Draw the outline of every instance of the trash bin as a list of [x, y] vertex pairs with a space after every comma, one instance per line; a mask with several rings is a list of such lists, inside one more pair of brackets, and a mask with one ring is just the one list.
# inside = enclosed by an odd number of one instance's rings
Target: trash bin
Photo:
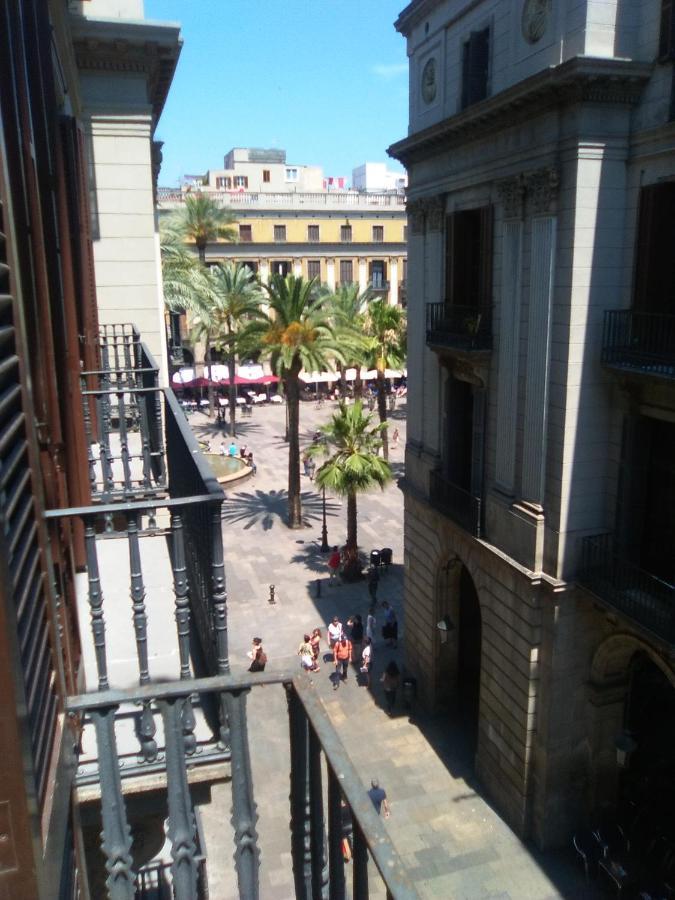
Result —
[[370, 565], [376, 569], [380, 567], [381, 561], [381, 556], [379, 550], [373, 550], [370, 554]]
[[416, 696], [416, 678], [407, 675], [402, 682], [402, 693], [404, 702], [407, 708], [412, 709]]
[[393, 552], [391, 548], [382, 548], [380, 552], [380, 558], [381, 564], [388, 568], [392, 561]]

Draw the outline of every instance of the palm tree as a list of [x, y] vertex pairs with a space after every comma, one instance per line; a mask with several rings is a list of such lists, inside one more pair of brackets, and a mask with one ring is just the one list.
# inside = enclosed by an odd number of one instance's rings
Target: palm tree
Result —
[[326, 439], [323, 446], [317, 445], [309, 451], [312, 455], [329, 454], [331, 446], [335, 452], [321, 465], [316, 474], [317, 485], [347, 499], [347, 534], [344, 573], [348, 581], [360, 577], [361, 569], [358, 553], [357, 524], [357, 495], [378, 486], [382, 489], [393, 477], [389, 463], [380, 457], [378, 452], [382, 444], [380, 435], [386, 428], [386, 423], [372, 424], [372, 415], [364, 413], [362, 401], [358, 399], [351, 407], [342, 402], [328, 424], [320, 429]]
[[200, 260], [204, 265], [207, 244], [220, 238], [227, 241], [234, 241], [236, 237], [236, 231], [232, 226], [235, 220], [231, 211], [221, 205], [207, 194], [199, 192], [186, 194], [182, 208], [175, 212], [172, 217], [172, 227], [182, 234], [187, 241], [196, 244]]
[[[183, 206], [173, 214], [170, 225], [171, 229], [182, 235], [184, 239], [196, 245], [200, 262], [204, 267], [206, 260], [206, 248], [209, 243], [220, 238], [227, 241], [234, 241], [237, 233], [231, 224], [235, 221], [231, 211], [221, 205], [207, 194], [196, 191], [196, 193], [186, 194]], [[211, 360], [210, 331], [206, 327], [203, 333], [205, 341], [204, 359], [210, 374]], [[210, 382], [208, 389], [209, 415], [213, 416], [214, 400], [213, 386]]]
[[[405, 316], [401, 308], [389, 304], [385, 298], [374, 300], [368, 306], [366, 327], [370, 340], [370, 349], [368, 355], [377, 370], [378, 410], [380, 422], [386, 426], [387, 410], [385, 390], [385, 368], [399, 368], [405, 361]], [[388, 461], [388, 434], [385, 426], [382, 432], [382, 443], [384, 459]]]
[[324, 301], [330, 304], [336, 334], [345, 357], [345, 364], [340, 366], [343, 397], [345, 393], [345, 368], [354, 367], [356, 371], [354, 386], [354, 396], [359, 399], [362, 395], [361, 367], [366, 361], [366, 354], [368, 343], [365, 333], [365, 312], [372, 296], [368, 290], [360, 294], [358, 283], [341, 285], [335, 292], [324, 295]]
[[236, 360], [244, 353], [255, 348], [255, 343], [252, 339], [253, 326], [256, 320], [263, 318], [261, 310], [261, 289], [249, 267], [239, 264], [226, 263], [214, 267], [211, 273], [214, 284], [215, 302], [211, 315], [211, 331], [213, 344], [217, 349], [225, 352], [229, 373], [229, 401], [231, 433], [234, 438], [236, 431], [236, 399], [237, 391], [235, 381]]
[[302, 515], [300, 490], [299, 427], [300, 372], [303, 368], [307, 371], [319, 371], [329, 367], [333, 359], [343, 362], [343, 355], [337, 341], [330, 315], [322, 297], [315, 294], [315, 280], [307, 281], [301, 277], [274, 275], [268, 285], [263, 285], [269, 297], [269, 307], [264, 323], [252, 327], [251, 334], [257, 336], [263, 351], [269, 355], [274, 369], [283, 382], [287, 405], [289, 455], [288, 478], [288, 526], [297, 529], [302, 526]]
[[197, 323], [208, 320], [209, 312], [215, 301], [213, 285], [206, 269], [187, 248], [181, 234], [174, 227], [166, 226], [161, 229], [160, 238], [164, 299], [167, 310], [174, 315], [188, 311]]

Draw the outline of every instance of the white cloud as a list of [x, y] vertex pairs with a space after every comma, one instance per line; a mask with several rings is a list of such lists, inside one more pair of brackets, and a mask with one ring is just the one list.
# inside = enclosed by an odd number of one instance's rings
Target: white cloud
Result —
[[371, 67], [371, 71], [377, 76], [385, 80], [391, 80], [408, 73], [408, 62], [404, 63], [394, 64], [376, 64]]

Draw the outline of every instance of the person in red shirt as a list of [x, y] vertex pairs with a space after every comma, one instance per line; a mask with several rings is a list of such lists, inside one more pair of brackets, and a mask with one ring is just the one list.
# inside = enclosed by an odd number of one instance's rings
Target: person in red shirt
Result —
[[337, 677], [334, 682], [334, 690], [337, 690], [340, 681], [347, 681], [348, 666], [352, 659], [352, 643], [343, 635], [340, 641], [336, 643], [333, 650]]
[[334, 546], [328, 561], [329, 574], [330, 578], [329, 585], [338, 582], [338, 575], [341, 559], [339, 550], [337, 546]]

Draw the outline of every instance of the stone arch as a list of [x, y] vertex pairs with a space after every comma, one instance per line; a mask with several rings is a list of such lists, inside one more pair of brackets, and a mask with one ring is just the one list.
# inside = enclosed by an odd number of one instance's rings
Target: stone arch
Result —
[[675, 672], [657, 652], [648, 644], [636, 636], [626, 633], [618, 633], [610, 636], [603, 641], [596, 650], [591, 665], [591, 680], [594, 685], [601, 685], [611, 683], [615, 684], [625, 679], [632, 658], [638, 652], [644, 652], [662, 672], [675, 690]]
[[675, 691], [675, 672], [653, 647], [637, 636], [626, 632], [619, 632], [606, 637], [596, 649], [592, 659], [588, 689], [589, 735], [591, 750], [591, 792], [589, 798], [589, 809], [598, 809], [606, 805], [612, 806], [617, 802], [619, 785], [615, 741], [625, 726], [626, 704], [630, 689], [629, 675], [632, 662], [636, 655], [642, 654], [660, 671]]

